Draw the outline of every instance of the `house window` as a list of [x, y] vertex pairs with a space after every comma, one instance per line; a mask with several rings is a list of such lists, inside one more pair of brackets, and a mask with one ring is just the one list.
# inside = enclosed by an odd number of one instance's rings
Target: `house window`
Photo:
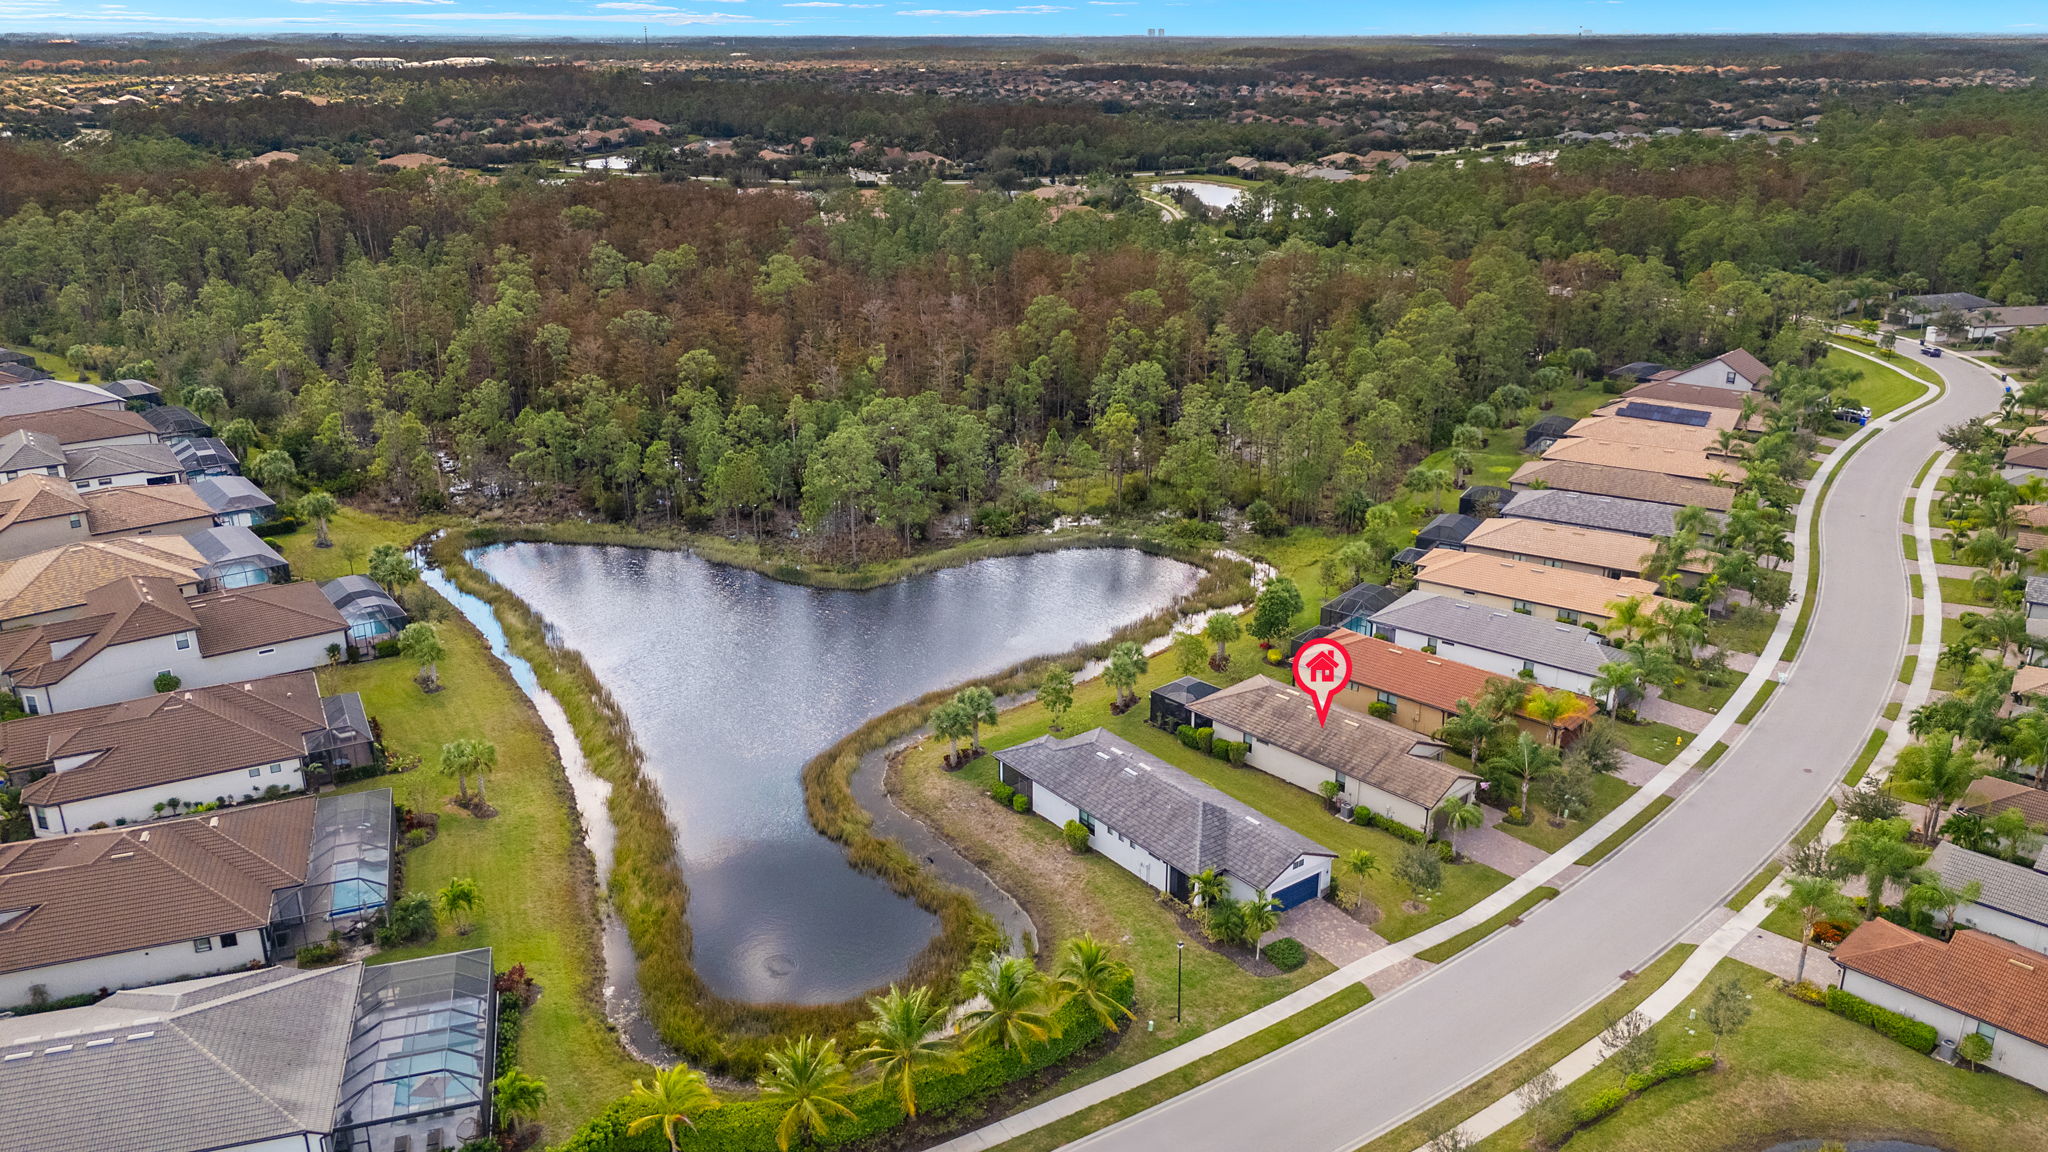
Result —
[[1096, 826], [1092, 814], [1083, 809], [1077, 810], [1077, 821], [1092, 833], [1095, 831]]
[[1376, 691], [1376, 696], [1377, 702], [1392, 706], [1397, 703], [1396, 697], [1390, 692], [1384, 690]]
[[251, 777], [259, 777], [262, 773], [262, 768], [259, 766], [248, 769], [248, 775]]
[[212, 951], [214, 946], [213, 940], [210, 936], [196, 939], [193, 942], [194, 952], [201, 953]]
[[220, 944], [223, 949], [231, 949], [237, 946], [238, 938], [237, 933], [223, 933], [220, 938]]
[[84, 490], [90, 487], [90, 481], [80, 481], [75, 483], [74, 488], [80, 490]]
[[1567, 623], [1578, 623], [1580, 619], [1580, 614], [1576, 611], [1568, 609], [1561, 609], [1557, 612], [1559, 621]]
[[1729, 369], [1726, 373], [1725, 380], [1726, 384], [1732, 386], [1737, 383], [1737, 374], [1735, 370]]
[[69, 517], [68, 523], [70, 528], [77, 529], [83, 527], [83, 520], [81, 516], [73, 515]]
[[102, 487], [111, 486], [115, 481], [111, 478], [103, 478], [98, 481], [98, 485]]
[[25, 711], [28, 715], [36, 715], [40, 712], [38, 698], [31, 695], [25, 695], [22, 699], [23, 706]]
[[281, 763], [271, 764], [269, 771], [274, 774], [281, 773], [285, 765]]
[[35, 813], [36, 825], [41, 830], [49, 830], [47, 811], [38, 807]]
[[191, 640], [189, 636], [181, 635], [176, 639], [176, 648], [181, 651], [190, 649], [191, 644]]
[[1522, 663], [1521, 672], [1533, 675], [1535, 671], [1535, 666], [1533, 660], [1525, 659]]
[[1533, 610], [1530, 602], [1518, 599], [1512, 601], [1513, 610], [1518, 613], [1527, 614], [1531, 614]]

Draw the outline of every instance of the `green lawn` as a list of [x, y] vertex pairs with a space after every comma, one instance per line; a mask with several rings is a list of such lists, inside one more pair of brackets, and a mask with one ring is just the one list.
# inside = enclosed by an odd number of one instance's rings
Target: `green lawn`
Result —
[[1881, 416], [1920, 397], [1927, 391], [1927, 385], [1893, 368], [1874, 363], [1860, 356], [1837, 349], [1829, 352], [1822, 362], [1825, 367], [1849, 369], [1861, 372], [1861, 376], [1846, 389], [1846, 396], [1856, 403], [1870, 408], [1874, 416]]
[[1917, 537], [1909, 533], [1901, 536], [1904, 559], [1910, 563], [1918, 562], [1917, 548], [1918, 550]]
[[1611, 812], [1635, 792], [1636, 788], [1613, 776], [1595, 775], [1593, 785], [1593, 802], [1589, 810], [1582, 818], [1554, 826], [1551, 810], [1539, 803], [1531, 804], [1535, 811], [1534, 819], [1528, 825], [1513, 825], [1503, 822], [1497, 826], [1503, 833], [1548, 852], [1555, 852]]
[[[1490, 485], [1506, 487], [1510, 476], [1521, 466], [1536, 457], [1521, 450], [1526, 427], [1526, 422], [1513, 427], [1490, 430], [1487, 447], [1471, 452], [1473, 472], [1465, 478], [1468, 485]], [[1554, 396], [1554, 406], [1549, 412], [1538, 412], [1533, 408], [1523, 414], [1533, 419], [1553, 415], [1561, 415], [1576, 419], [1617, 398], [1595, 387], [1559, 391]], [[1449, 470], [1452, 450], [1444, 449], [1430, 455], [1421, 464]]]
[[301, 579], [326, 581], [342, 575], [364, 572], [368, 552], [377, 545], [387, 543], [406, 548], [433, 527], [426, 522], [384, 519], [344, 506], [330, 522], [330, 536], [334, 547], [318, 549], [315, 529], [309, 525], [270, 541], [291, 565], [293, 575]]
[[1947, 537], [1937, 537], [1932, 542], [1933, 560], [1939, 564], [1949, 564], [1956, 563], [1953, 554], [1953, 546]]
[[[351, 788], [391, 787], [399, 803], [441, 816], [437, 839], [405, 855], [405, 891], [434, 893], [451, 877], [467, 876], [477, 881], [483, 897], [475, 931], [465, 937], [447, 931], [430, 943], [381, 954], [378, 961], [484, 946], [492, 947], [498, 968], [522, 963], [545, 990], [533, 1009], [519, 1045], [519, 1065], [547, 1082], [550, 1096], [543, 1120], [557, 1139], [621, 1094], [641, 1068], [622, 1051], [599, 1012], [595, 897], [588, 859], [578, 843], [568, 787], [537, 714], [484, 644], [482, 637], [451, 611], [441, 630], [447, 655], [440, 668], [445, 689], [429, 697], [414, 684], [412, 662], [390, 659], [325, 670], [320, 675], [326, 692], [360, 691], [390, 750], [422, 756], [424, 768], [358, 783]], [[446, 802], [455, 788], [434, 769], [441, 744], [459, 737], [483, 737], [498, 746], [499, 762], [486, 787], [499, 816], [482, 822]]]
[[1670, 795], [1660, 795], [1651, 800], [1643, 809], [1612, 834], [1575, 862], [1582, 866], [1590, 866], [1597, 863], [1619, 848], [1675, 801]]
[[[1967, 578], [1943, 576], [1939, 578], [1939, 586], [1944, 602], [1979, 607], [1988, 607], [1989, 603], [1979, 596], [1973, 587], [1973, 581]], [[1918, 578], [1917, 574], [1914, 579], [1917, 586]]]
[[1777, 614], [1752, 606], [1736, 607], [1728, 619], [1710, 621], [1708, 628], [1708, 642], [1719, 649], [1756, 655], [1761, 654], [1779, 620]]
[[1672, 703], [1716, 714], [1741, 686], [1746, 676], [1731, 670], [1721, 673], [1721, 684], [1711, 684], [1703, 677], [1692, 675], [1672, 686], [1662, 689], [1662, 698]]
[[[1722, 981], [1737, 980], [1751, 997], [1754, 1012], [1746, 1027], [1720, 1044], [1720, 1069], [1657, 1086], [1570, 1140], [1572, 1152], [1745, 1152], [1792, 1138], [1910, 1140], [1960, 1152], [2001, 1152], [2048, 1148], [2048, 1095], [1998, 1074], [1969, 1072], [1926, 1058], [1869, 1029], [1774, 991], [1774, 977], [1734, 961], [1722, 961], [1708, 981], [1654, 1030], [1660, 1059], [1711, 1052], [1714, 1040], [1691, 1016]], [[1533, 1136], [1527, 1120], [1519, 1120], [1478, 1145], [1487, 1152], [1522, 1150]], [[1616, 1083], [1617, 1073], [1603, 1066], [1565, 1088], [1564, 1099], [1570, 1105]]]
[[1693, 735], [1671, 725], [1660, 722], [1642, 721], [1616, 724], [1616, 730], [1632, 753], [1661, 764], [1667, 764], [1694, 739]]
[[32, 357], [36, 366], [62, 380], [96, 383], [104, 381], [104, 375], [76, 367], [64, 356], [58, 353], [45, 351], [25, 346], [11, 346], [14, 350], [24, 352]]
[[1556, 897], [1559, 889], [1542, 885], [1532, 890], [1481, 923], [1465, 930], [1438, 944], [1417, 953], [1417, 958], [1430, 963], [1441, 963], [1450, 959], [1463, 950], [1478, 943], [1517, 920], [1538, 905]]

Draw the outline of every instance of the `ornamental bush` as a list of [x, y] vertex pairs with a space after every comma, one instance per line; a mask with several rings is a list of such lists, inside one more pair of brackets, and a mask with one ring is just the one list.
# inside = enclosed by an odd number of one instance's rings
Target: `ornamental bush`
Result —
[[1276, 940], [1264, 947], [1263, 952], [1266, 959], [1284, 972], [1292, 972], [1301, 967], [1307, 961], [1307, 950], [1297, 939], [1290, 937]]
[[1368, 712], [1372, 717], [1385, 721], [1391, 721], [1395, 714], [1395, 708], [1393, 704], [1385, 701], [1374, 700], [1368, 707]]
[[1938, 1043], [1938, 1033], [1934, 1027], [1897, 1012], [1884, 1008], [1838, 988], [1829, 988], [1826, 992], [1825, 1007], [1830, 1011], [1868, 1027], [1922, 1054], [1931, 1054]]
[[1069, 820], [1062, 826], [1062, 834], [1069, 850], [1077, 854], [1085, 853], [1089, 847], [1091, 833], [1088, 828], [1077, 820]]
[[1017, 791], [1011, 786], [1002, 782], [997, 782], [991, 787], [990, 795], [999, 805], [1010, 806]]
[[1710, 1070], [1716, 1066], [1716, 1059], [1711, 1056], [1693, 1056], [1659, 1061], [1643, 1072], [1628, 1076], [1625, 1083], [1628, 1091], [1638, 1093], [1668, 1080], [1693, 1075]]
[[1212, 753], [1215, 740], [1213, 727], [1204, 727], [1196, 729], [1197, 746], [1203, 753]]
[[1028, 814], [1032, 809], [1031, 798], [1028, 794], [1019, 792], [1012, 796], [1010, 803], [1014, 811], [1020, 814]]
[[1183, 745], [1192, 749], [1200, 747], [1196, 730], [1192, 725], [1182, 724], [1176, 730], [1176, 734]]
[[1598, 1122], [1618, 1109], [1628, 1099], [1629, 1091], [1619, 1086], [1605, 1088], [1591, 1094], [1575, 1106], [1569, 1118], [1573, 1127], [1586, 1127]]
[[1359, 826], [1376, 828], [1408, 843], [1419, 844], [1424, 842], [1426, 836], [1420, 831], [1360, 806], [1353, 809], [1352, 822]]

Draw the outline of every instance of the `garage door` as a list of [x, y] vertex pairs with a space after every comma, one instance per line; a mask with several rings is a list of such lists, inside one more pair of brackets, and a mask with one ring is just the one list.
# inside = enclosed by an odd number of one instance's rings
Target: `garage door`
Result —
[[1288, 886], [1273, 894], [1273, 898], [1278, 902], [1282, 910], [1290, 909], [1309, 900], [1317, 898], [1320, 876], [1312, 875], [1304, 879]]

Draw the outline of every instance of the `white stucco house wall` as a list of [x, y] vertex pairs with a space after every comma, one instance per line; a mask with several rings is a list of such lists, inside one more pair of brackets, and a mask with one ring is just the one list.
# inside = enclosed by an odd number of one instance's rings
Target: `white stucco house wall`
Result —
[[1753, 391], [1761, 389], [1770, 378], [1769, 368], [1746, 350], [1738, 349], [1687, 368], [1668, 378], [1671, 382], [1741, 391]]
[[1946, 943], [1881, 919], [1862, 924], [1834, 950], [1840, 988], [1865, 1000], [1933, 1026], [1950, 1053], [1963, 1036], [1978, 1032], [1992, 1041], [1993, 1055], [1986, 1067], [2048, 1091], [2048, 956], [1983, 932], [1964, 929]]
[[2048, 874], [1962, 848], [1946, 840], [1936, 847], [1925, 866], [1951, 888], [1962, 889], [1973, 882], [1979, 886], [1978, 899], [1960, 904], [1954, 912], [1955, 923], [1994, 935], [2036, 952], [2048, 952]]
[[1589, 696], [1611, 707], [1612, 699], [1603, 700], [1593, 689], [1601, 664], [1624, 660], [1626, 655], [1584, 628], [1422, 592], [1413, 592], [1371, 616], [1369, 629], [1374, 636], [1417, 650], [1433, 649], [1436, 655], [1504, 676], [1529, 675], [1537, 684]]

